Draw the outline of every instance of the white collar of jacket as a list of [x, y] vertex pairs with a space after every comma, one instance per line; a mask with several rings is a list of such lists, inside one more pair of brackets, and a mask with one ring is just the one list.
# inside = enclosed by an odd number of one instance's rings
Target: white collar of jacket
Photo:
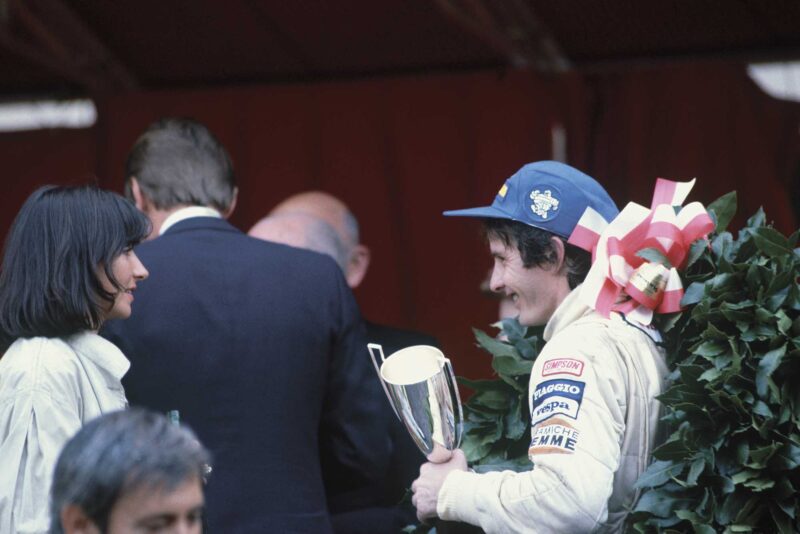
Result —
[[97, 366], [106, 371], [119, 381], [126, 373], [130, 367], [130, 363], [116, 345], [96, 334], [92, 332], [81, 332], [65, 338], [64, 341], [76, 352], [90, 360]]
[[576, 320], [594, 311], [583, 303], [580, 298], [579, 285], [569, 293], [556, 309], [553, 315], [546, 324], [543, 335], [544, 340], [548, 341], [563, 328], [571, 324]]
[[159, 231], [159, 236], [164, 234], [170, 227], [177, 223], [186, 219], [197, 217], [207, 217], [222, 218], [220, 212], [212, 208], [204, 206], [189, 206], [191, 207], [182, 208], [170, 214], [163, 222]]

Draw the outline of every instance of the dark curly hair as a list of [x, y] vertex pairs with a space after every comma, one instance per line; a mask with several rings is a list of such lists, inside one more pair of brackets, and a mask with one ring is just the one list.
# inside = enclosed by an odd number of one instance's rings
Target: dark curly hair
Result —
[[565, 239], [550, 232], [515, 221], [503, 219], [488, 218], [483, 220], [485, 234], [487, 238], [496, 238], [509, 247], [514, 246], [519, 250], [524, 268], [539, 267], [555, 264], [556, 258], [556, 252], [552, 242], [552, 238], [560, 239], [564, 244], [565, 250], [565, 262], [569, 287], [573, 289], [583, 282], [591, 265], [591, 253], [567, 243]]

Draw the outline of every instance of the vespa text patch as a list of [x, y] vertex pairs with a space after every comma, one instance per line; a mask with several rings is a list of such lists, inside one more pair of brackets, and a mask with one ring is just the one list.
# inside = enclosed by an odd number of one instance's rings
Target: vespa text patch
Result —
[[532, 431], [532, 439], [528, 453], [530, 458], [536, 454], [574, 454], [579, 435], [579, 432], [563, 419], [557, 418], [553, 418], [535, 426]]
[[541, 374], [543, 377], [558, 374], [568, 374], [576, 376], [581, 376], [584, 368], [584, 362], [573, 358], [557, 358], [546, 361], [543, 365]]
[[558, 414], [577, 419], [579, 409], [583, 398], [585, 383], [578, 381], [566, 379], [554, 379], [540, 383], [535, 389], [532, 396], [531, 417], [531, 425], [535, 424]]

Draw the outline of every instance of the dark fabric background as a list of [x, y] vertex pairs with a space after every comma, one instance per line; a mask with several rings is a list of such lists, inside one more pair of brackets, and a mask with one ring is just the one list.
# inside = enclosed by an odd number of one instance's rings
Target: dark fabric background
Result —
[[101, 121], [91, 130], [0, 134], [0, 157], [4, 163], [5, 192], [0, 200], [0, 229], [4, 234], [24, 198], [39, 184], [81, 182], [96, 178], [102, 186], [122, 191], [124, 155], [140, 132], [152, 121], [164, 115], [190, 116], [207, 124], [227, 146], [234, 160], [241, 194], [232, 222], [244, 231], [287, 195], [310, 188], [324, 189], [346, 200], [361, 222], [364, 242], [372, 248], [374, 264], [356, 295], [366, 316], [374, 321], [424, 331], [436, 336], [459, 374], [474, 377], [490, 375], [489, 357], [475, 348], [470, 327], [486, 328], [496, 317], [496, 303], [479, 294], [479, 285], [490, 265], [476, 222], [441, 217], [441, 211], [489, 203], [504, 179], [526, 162], [551, 158], [551, 125], [561, 123], [567, 131], [568, 161], [602, 181], [621, 206], [630, 200], [649, 205], [655, 178], [699, 179], [690, 199], [708, 203], [729, 190], [739, 191], [739, 225], [762, 204], [779, 229], [787, 233], [796, 228], [800, 166], [800, 105], [770, 99], [747, 78], [744, 64], [700, 63], [613, 73], [544, 77], [526, 72], [485, 72], [297, 85], [263, 86], [127, 94], [99, 102]]

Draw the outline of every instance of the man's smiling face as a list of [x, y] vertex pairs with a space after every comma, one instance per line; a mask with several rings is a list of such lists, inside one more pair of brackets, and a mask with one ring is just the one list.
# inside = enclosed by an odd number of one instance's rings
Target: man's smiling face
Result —
[[536, 326], [546, 324], [569, 290], [565, 277], [556, 266], [545, 265], [540, 267], [533, 266], [529, 268], [524, 267], [522, 259], [515, 243], [507, 245], [498, 237], [489, 237], [490, 252], [493, 258], [493, 267], [490, 284], [491, 289], [512, 298], [515, 307], [519, 314], [518, 319], [523, 326]]

